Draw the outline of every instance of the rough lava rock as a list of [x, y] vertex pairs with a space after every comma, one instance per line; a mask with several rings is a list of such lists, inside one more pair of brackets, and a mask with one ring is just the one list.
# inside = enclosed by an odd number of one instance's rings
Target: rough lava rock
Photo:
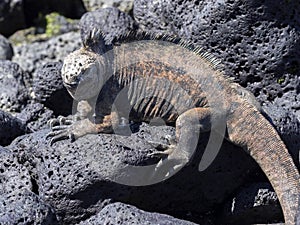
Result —
[[18, 114], [16, 116], [24, 125], [25, 123], [29, 131], [33, 132], [39, 130], [48, 128], [48, 122], [52, 117], [53, 119], [54, 115], [53, 111], [44, 106], [43, 104], [32, 101], [28, 104], [27, 104], [25, 108]]
[[11, 143], [15, 138], [24, 134], [27, 130], [26, 126], [22, 121], [15, 117], [14, 117], [8, 113], [4, 112], [5, 111], [0, 110], [0, 144], [1, 146], [5, 146]]
[[23, 69], [31, 74], [38, 68], [44, 65], [49, 62], [54, 62], [63, 61], [64, 57], [71, 52], [77, 49], [81, 46], [81, 41], [79, 32], [70, 32], [65, 34], [54, 37], [44, 42], [35, 42], [31, 44], [24, 44], [20, 46], [17, 46], [13, 49], [15, 50], [15, 54], [12, 60], [20, 65]]
[[279, 203], [277, 196], [273, 189], [269, 183], [256, 183], [243, 188], [236, 194], [232, 200], [228, 202], [224, 208], [224, 213], [220, 220], [221, 224], [244, 224], [247, 220], [247, 224], [266, 223], [267, 220], [270, 223], [278, 222], [282, 221], [283, 215]]
[[133, 10], [133, 6], [134, 0], [109, 0], [111, 1], [103, 0], [83, 0], [83, 2], [85, 6], [88, 11], [94, 11], [100, 8], [104, 8], [113, 7], [117, 8], [120, 10], [124, 12], [129, 13]]
[[56, 12], [48, 14], [45, 17], [47, 23], [46, 25], [45, 32], [48, 37], [52, 37], [66, 33], [72, 32], [74, 31], [75, 33], [78, 29], [78, 24], [79, 20], [73, 20], [65, 17], [61, 15]]
[[13, 49], [11, 44], [10, 43], [5, 37], [0, 34], [0, 60], [11, 60], [13, 56]]
[[[90, 225], [109, 224], [136, 225], [142, 225], [140, 224], [147, 225], [159, 224], [168, 225], [197, 225], [191, 222], [180, 220], [170, 216], [162, 214], [146, 212], [135, 207], [122, 203], [114, 203], [108, 205], [101, 210], [97, 215], [93, 216], [87, 220], [78, 224], [79, 225], [83, 225], [88, 224]], [[205, 223], [200, 223], [203, 224]]]
[[49, 62], [39, 68], [34, 72], [32, 86], [32, 92], [31, 94], [32, 98], [41, 103], [48, 108], [53, 111], [56, 116], [60, 115], [64, 115], [66, 116], [72, 114], [73, 99], [69, 94], [64, 86], [62, 81], [61, 74], [62, 62]]
[[18, 159], [8, 150], [0, 146], [0, 224], [6, 225], [17, 224], [38, 224], [53, 225], [58, 224], [53, 209], [39, 198], [33, 191], [37, 191], [35, 184], [32, 183], [30, 172], [23, 165], [19, 164]]
[[[68, 140], [57, 142], [51, 148], [48, 144], [50, 140], [45, 140], [45, 135], [50, 131], [44, 130], [17, 138], [9, 147], [17, 155], [23, 159], [29, 171], [33, 172], [40, 196], [43, 200], [54, 207], [60, 222], [67, 223], [72, 223], [83, 221], [100, 211], [108, 204], [114, 202], [125, 202], [147, 211], [153, 211], [166, 214], [196, 222], [198, 217], [211, 210], [214, 211], [216, 206], [222, 203], [236, 189], [243, 183], [248, 174], [255, 166], [255, 162], [240, 149], [230, 144], [225, 142], [213, 164], [207, 169], [200, 173], [198, 169], [199, 162], [205, 148], [208, 138], [208, 134], [204, 134], [200, 141], [199, 148], [191, 164], [166, 181], [147, 186], [138, 186], [142, 184], [149, 184], [153, 175], [154, 168], [159, 159], [155, 157], [149, 158], [148, 154], [154, 151], [153, 146], [146, 141], [166, 142], [165, 135], [174, 135], [174, 129], [166, 126], [158, 127], [141, 124], [138, 132], [128, 136], [98, 134], [100, 135], [86, 135], [72, 143]], [[128, 166], [123, 167], [124, 164], [138, 166], [153, 166], [144, 170], [138, 169], [137, 177], [127, 170]], [[135, 186], [127, 185], [128, 181]]]
[[297, 117], [295, 114], [289, 113], [288, 109], [285, 111], [280, 109], [284, 106], [282, 105], [290, 106], [294, 103], [293, 99], [289, 98], [291, 96], [287, 94], [281, 97], [282, 98], [277, 97], [274, 102], [264, 104], [263, 107], [264, 110], [271, 119], [270, 120], [274, 125], [281, 136], [294, 160], [299, 169], [299, 161], [300, 139], [300, 117]]
[[105, 40], [107, 44], [111, 44], [111, 42], [114, 38], [133, 30], [137, 29], [137, 25], [131, 17], [127, 14], [121, 11], [116, 8], [107, 8], [103, 9], [100, 9], [92, 12], [88, 12], [82, 16], [80, 21], [81, 37], [83, 41], [85, 38], [94, 28], [101, 30], [105, 35]]
[[[256, 96], [258, 101], [267, 107], [274, 102], [277, 108], [276, 112], [268, 115], [274, 125], [279, 125], [276, 129], [281, 133], [284, 140], [289, 146], [292, 154], [298, 154], [298, 145], [291, 146], [288, 142], [298, 142], [300, 130], [298, 126], [275, 122], [279, 120], [288, 121], [300, 121], [299, 110], [300, 101], [299, 97], [300, 89], [299, 75], [300, 65], [300, 27], [300, 1], [280, 1], [276, 2], [268, 0], [264, 1], [250, 0], [243, 1], [237, 0], [214, 1], [210, 0], [201, 1], [195, 0], [169, 0], [165, 1], [159, 0], [136, 0], [134, 7], [134, 17], [141, 29], [154, 32], [174, 34], [201, 46], [221, 61], [222, 69], [226, 75], [233, 77], [243, 86], [250, 90]], [[291, 133], [297, 134], [290, 138], [284, 139]], [[281, 118], [282, 114], [286, 118]]]
[[28, 88], [29, 86], [28, 82], [29, 82], [28, 74], [21, 69], [19, 65], [10, 61], [6, 60], [0, 60], [0, 91], [1, 89], [0, 96], [0, 109], [11, 113], [20, 112], [22, 108], [26, 105], [27, 101], [29, 98]]

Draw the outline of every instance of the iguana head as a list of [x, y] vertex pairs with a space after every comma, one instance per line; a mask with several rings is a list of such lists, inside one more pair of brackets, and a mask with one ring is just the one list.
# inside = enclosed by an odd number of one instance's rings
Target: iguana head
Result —
[[103, 84], [104, 68], [104, 64], [100, 62], [102, 60], [95, 53], [91, 52], [81, 49], [80, 49], [73, 52], [66, 57], [63, 64], [62, 71], [62, 78], [64, 85], [73, 98], [79, 101], [89, 99], [97, 95], [100, 91]]

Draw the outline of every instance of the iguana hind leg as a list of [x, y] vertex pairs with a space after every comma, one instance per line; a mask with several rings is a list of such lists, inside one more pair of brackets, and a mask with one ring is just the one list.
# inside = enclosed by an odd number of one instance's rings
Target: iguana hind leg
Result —
[[167, 155], [167, 157], [161, 159], [159, 163], [157, 164], [155, 172], [155, 176], [163, 176], [166, 178], [171, 176], [177, 172], [189, 162], [196, 151], [200, 132], [206, 132], [210, 130], [211, 126], [211, 113], [209, 108], [193, 108], [180, 115], [176, 121], [176, 144], [172, 144], [166, 149], [162, 153]]

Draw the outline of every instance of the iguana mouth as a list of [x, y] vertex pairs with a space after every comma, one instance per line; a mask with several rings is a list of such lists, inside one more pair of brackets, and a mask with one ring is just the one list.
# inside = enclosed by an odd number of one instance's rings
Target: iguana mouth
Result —
[[78, 83], [76, 82], [68, 83], [64, 82], [65, 87], [69, 89], [75, 89], [78, 85]]

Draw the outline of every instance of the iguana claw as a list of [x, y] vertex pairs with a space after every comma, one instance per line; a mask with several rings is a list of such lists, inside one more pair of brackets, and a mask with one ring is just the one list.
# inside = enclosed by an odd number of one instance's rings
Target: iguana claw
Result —
[[[61, 140], [70, 139], [72, 143], [75, 139], [75, 137], [73, 133], [68, 129], [64, 129], [56, 130], [52, 129], [52, 132], [51, 132], [46, 135], [46, 139], [51, 138], [49, 142], [50, 147], [51, 146], [56, 142]], [[57, 128], [56, 126], [55, 128]]]
[[69, 139], [72, 141], [74, 141], [75, 140], [74, 135], [71, 131], [72, 126], [70, 126], [74, 123], [73, 120], [67, 117], [61, 116], [56, 117], [58, 118], [50, 119], [48, 122], [49, 127], [50, 125], [51, 131], [51, 132], [46, 135], [46, 139], [52, 138], [51, 139], [48, 145], [52, 146], [55, 142], [62, 140]]
[[165, 176], [165, 178], [169, 178], [170, 177], [180, 170], [184, 165], [183, 163], [183, 165], [179, 164], [181, 165], [176, 165], [170, 170], [169, 170]]
[[155, 168], [155, 176], [160, 176], [164, 178], [165, 179], [170, 177], [180, 170], [183, 167], [187, 164], [189, 160], [187, 156], [182, 152], [178, 150], [177, 149], [177, 145], [169, 145], [167, 149], [163, 151], [159, 151], [152, 153], [148, 154], [151, 155], [155, 155], [160, 154], [160, 155], [164, 154], [168, 156], [166, 157], [161, 159], [157, 164]]
[[188, 161], [187, 157], [179, 151], [175, 148], [177, 148], [177, 144], [175, 140], [171, 138], [167, 137], [166, 138], [169, 144], [158, 142], [153, 141], [149, 141], [147, 142], [157, 150], [153, 152], [148, 154], [147, 156], [155, 156], [162, 157], [155, 167], [155, 176], [160, 176], [164, 179], [165, 179], [173, 175], [181, 169]]
[[175, 147], [177, 143], [176, 142], [171, 136], [168, 135], [164, 138], [167, 140], [168, 144], [166, 144], [161, 142], [151, 141], [147, 141], [151, 146], [158, 150], [159, 151], [155, 151], [147, 155], [149, 156], [153, 156], [170, 155], [173, 151], [174, 149], [174, 145]]
[[147, 156], [154, 156], [169, 155], [173, 152], [174, 148], [173, 149], [172, 145], [171, 145], [160, 144], [156, 146], [156, 149], [160, 149], [158, 151], [154, 151], [154, 152], [148, 154]]
[[[88, 119], [84, 119], [84, 120], [75, 121], [74, 123], [73, 120], [71, 125], [66, 125], [62, 124], [58, 125], [57, 126], [52, 124], [51, 131], [46, 137], [46, 139], [51, 138], [50, 142], [50, 146], [56, 142], [62, 140], [69, 139], [72, 141], [71, 142], [76, 140], [78, 138], [83, 136], [87, 134], [97, 133], [98, 132], [98, 128]], [[53, 122], [55, 122], [59, 121], [59, 120], [64, 123], [69, 123], [68, 120], [56, 119], [58, 120]]]
[[73, 122], [73, 120], [63, 116], [58, 116], [58, 118], [51, 119], [48, 121], [48, 125], [52, 128], [57, 126], [55, 125], [71, 125]]

